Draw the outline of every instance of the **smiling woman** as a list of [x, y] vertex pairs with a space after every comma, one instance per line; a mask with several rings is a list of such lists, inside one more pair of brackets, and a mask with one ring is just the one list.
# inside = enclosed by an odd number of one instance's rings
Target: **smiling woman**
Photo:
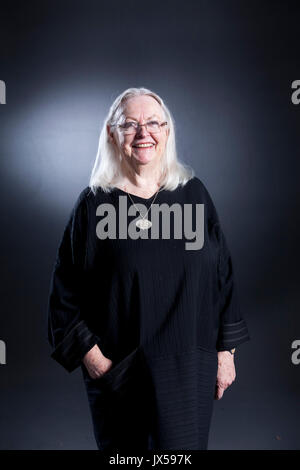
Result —
[[[214, 397], [220, 399], [235, 377], [234, 356], [229, 351], [250, 338], [240, 310], [233, 274], [231, 258], [215, 207], [206, 188], [190, 167], [180, 162], [176, 153], [173, 118], [162, 99], [156, 94], [144, 88], [130, 88], [120, 95], [111, 107], [101, 132], [98, 151], [89, 186], [81, 192], [72, 211], [61, 241], [53, 273], [49, 299], [49, 340], [53, 348], [52, 357], [69, 371], [81, 367], [89, 401], [97, 445], [100, 450], [206, 450]], [[111, 208], [111, 234], [103, 238], [96, 236], [102, 231], [99, 218], [107, 208]], [[186, 244], [192, 238], [192, 208], [199, 209], [195, 224], [201, 227], [195, 243]], [[156, 210], [162, 209], [162, 224], [170, 236], [165, 237], [164, 230], [157, 231]], [[131, 221], [127, 213], [134, 218], [138, 212], [138, 220]], [[172, 210], [175, 224], [169, 224]], [[131, 223], [135, 223], [133, 237], [130, 228]], [[180, 234], [174, 232], [181, 227]]]
[[[118, 152], [124, 155], [123, 163], [125, 167], [127, 159], [131, 158], [131, 165], [136, 166], [150, 162], [157, 164], [165, 149], [169, 131], [162, 108], [156, 100], [147, 95], [128, 98], [124, 107], [124, 112], [119, 121], [107, 126], [108, 133]], [[153, 120], [156, 116], [158, 120]]]
[[[162, 99], [155, 93], [145, 88], [130, 88], [117, 97], [111, 107], [103, 125], [99, 140], [98, 150], [90, 181], [90, 186], [94, 194], [100, 186], [104, 192], [110, 192], [115, 186], [141, 197], [151, 197], [161, 186], [170, 191], [175, 189], [181, 181], [184, 185], [194, 174], [192, 168], [180, 161], [177, 156], [175, 140], [174, 119], [170, 111]], [[144, 144], [151, 144], [151, 147], [144, 147]], [[156, 183], [160, 179], [160, 186]]]

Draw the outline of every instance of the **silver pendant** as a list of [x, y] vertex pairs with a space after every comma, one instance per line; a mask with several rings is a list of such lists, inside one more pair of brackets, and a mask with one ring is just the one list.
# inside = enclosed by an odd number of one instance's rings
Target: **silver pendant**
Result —
[[136, 226], [141, 229], [143, 230], [147, 230], [148, 229], [152, 226], [152, 222], [147, 219], [140, 219], [136, 222]]

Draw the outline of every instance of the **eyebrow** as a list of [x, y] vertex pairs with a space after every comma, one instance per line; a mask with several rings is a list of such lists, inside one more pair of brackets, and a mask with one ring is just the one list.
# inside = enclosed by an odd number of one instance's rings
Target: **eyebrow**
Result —
[[[158, 116], [158, 115], [155, 114], [145, 119], [147, 120], [147, 121], [153, 118], [154, 117], [160, 118]], [[127, 116], [126, 115], [125, 120], [127, 119], [131, 119], [135, 121], [136, 121], [138, 120], [134, 118], [129, 116]]]

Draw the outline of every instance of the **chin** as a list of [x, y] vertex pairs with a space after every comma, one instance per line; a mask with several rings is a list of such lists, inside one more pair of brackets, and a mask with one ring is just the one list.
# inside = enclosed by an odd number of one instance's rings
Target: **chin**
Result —
[[145, 164], [150, 162], [154, 160], [154, 158], [148, 157], [135, 157], [138, 162], [142, 164]]
[[153, 154], [154, 155], [137, 155], [133, 153], [132, 152], [132, 157], [136, 160], [141, 163], [147, 163], [153, 161], [157, 159], [157, 155]]

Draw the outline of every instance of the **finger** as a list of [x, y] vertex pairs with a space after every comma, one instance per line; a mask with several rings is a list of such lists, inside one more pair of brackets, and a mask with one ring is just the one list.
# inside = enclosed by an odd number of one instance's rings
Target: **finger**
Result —
[[225, 390], [226, 390], [226, 388], [231, 384], [227, 381], [222, 381], [218, 380], [217, 382], [217, 386]]
[[225, 389], [219, 386], [217, 388], [217, 392], [216, 394], [217, 400], [220, 400], [222, 397], [225, 390]]

